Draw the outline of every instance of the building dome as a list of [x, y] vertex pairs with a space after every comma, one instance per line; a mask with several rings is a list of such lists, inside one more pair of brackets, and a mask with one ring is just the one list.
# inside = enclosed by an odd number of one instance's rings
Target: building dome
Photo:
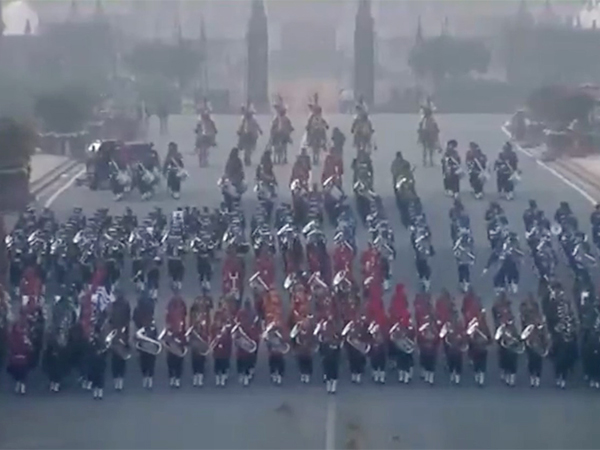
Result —
[[30, 6], [28, 2], [21, 0], [16, 0], [5, 5], [2, 9], [2, 16], [5, 27], [4, 31], [4, 35], [16, 35], [37, 34], [39, 26], [39, 18], [34, 9]]

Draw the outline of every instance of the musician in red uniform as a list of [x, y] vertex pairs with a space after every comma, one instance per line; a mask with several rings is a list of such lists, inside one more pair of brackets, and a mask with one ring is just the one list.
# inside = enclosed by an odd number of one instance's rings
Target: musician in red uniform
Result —
[[325, 159], [324, 164], [321, 180], [322, 184], [330, 177], [334, 177], [335, 182], [338, 187], [341, 187], [342, 181], [342, 177], [344, 172], [342, 155], [340, 150], [335, 147], [332, 147], [327, 155]]
[[[131, 309], [128, 301], [122, 292], [117, 292], [115, 301], [111, 307], [110, 323], [112, 330], [117, 330], [117, 337], [114, 339], [120, 339], [125, 343], [125, 347], [129, 350], [131, 313]], [[124, 379], [126, 372], [126, 361], [123, 354], [113, 350], [111, 357], [111, 367], [115, 390], [120, 391], [124, 388]]]
[[203, 288], [202, 294], [195, 299], [190, 309], [189, 325], [203, 342], [206, 348], [199, 348], [199, 346], [191, 345], [191, 361], [193, 377], [193, 386], [198, 387], [203, 386], [206, 363], [206, 357], [209, 351], [210, 339], [210, 312], [213, 306], [213, 300], [207, 288]]
[[373, 373], [373, 378], [376, 383], [384, 384], [386, 376], [386, 368], [388, 348], [387, 343], [387, 319], [383, 299], [383, 290], [381, 284], [377, 283], [371, 283], [367, 289], [368, 298], [367, 309], [367, 316], [369, 323], [369, 330], [371, 345], [369, 356]]
[[[342, 336], [347, 344], [346, 348], [352, 382], [358, 384], [362, 383], [362, 377], [366, 368], [367, 354], [369, 348], [368, 329], [368, 322], [366, 314], [359, 314], [356, 310], [352, 322], [348, 322], [342, 333]], [[353, 312], [346, 312], [347, 316]]]
[[[390, 337], [397, 330], [405, 335], [409, 339], [414, 341], [416, 337], [414, 327], [410, 313], [409, 307], [404, 285], [400, 283], [396, 285], [394, 294], [392, 298], [388, 312], [391, 322], [395, 322], [390, 331]], [[412, 378], [413, 374], [414, 361], [413, 352], [408, 352], [403, 349], [398, 347], [392, 342], [390, 346], [390, 356], [395, 359], [398, 371], [399, 381], [402, 383], [409, 383]]]
[[103, 393], [106, 373], [107, 357], [108, 348], [106, 345], [100, 324], [98, 323], [92, 332], [88, 356], [89, 374], [89, 381], [90, 381], [94, 399], [99, 400], [103, 398]]
[[8, 359], [7, 371], [12, 377], [15, 382], [15, 393], [23, 395], [26, 393], [26, 388], [27, 376], [30, 369], [30, 360], [32, 349], [27, 330], [27, 326], [22, 317], [11, 328], [8, 338], [8, 346], [9, 350]]
[[354, 282], [353, 272], [352, 268], [354, 257], [354, 251], [350, 245], [345, 241], [340, 243], [336, 243], [334, 247], [332, 259], [333, 263], [333, 270], [334, 274], [346, 271], [348, 278], [351, 282]]
[[320, 323], [315, 333], [317, 334], [319, 343], [319, 352], [321, 356], [324, 376], [326, 383], [327, 392], [333, 394], [336, 392], [339, 375], [339, 368], [342, 340], [340, 331], [337, 327], [336, 322], [332, 316], [330, 316]]
[[232, 245], [227, 248], [227, 252], [222, 269], [222, 293], [227, 296], [235, 294], [236, 301], [238, 302], [238, 307], [242, 297], [244, 284], [243, 283], [243, 262], [236, 252], [235, 246]]
[[213, 347], [214, 365], [217, 386], [225, 386], [227, 381], [229, 371], [232, 348], [232, 341], [230, 331], [230, 320], [229, 311], [226, 305], [221, 301], [215, 313], [211, 331], [212, 340], [211, 347]]
[[282, 377], [284, 376], [286, 367], [285, 360], [285, 354], [289, 351], [290, 347], [288, 341], [288, 337], [282, 323], [279, 321], [267, 325], [266, 335], [265, 339], [268, 352], [268, 359], [269, 369], [272, 381], [274, 384], [279, 385], [282, 383]]
[[475, 381], [480, 386], [484, 386], [487, 368], [488, 348], [491, 342], [491, 337], [483, 309], [479, 300], [472, 290], [469, 290], [465, 296], [463, 302], [462, 310], [467, 328], [467, 335], [469, 339], [469, 345], [468, 354], [473, 366]]
[[381, 284], [383, 281], [383, 274], [381, 264], [381, 255], [379, 251], [371, 241], [368, 247], [361, 256], [361, 266], [363, 281], [370, 277], [373, 277], [372, 283], [377, 284]]
[[[186, 344], [186, 331], [187, 307], [184, 300], [177, 291], [168, 303], [167, 308], [166, 320], [167, 332], [175, 343], [183, 349]], [[181, 380], [183, 369], [183, 356], [168, 350], [167, 355], [167, 364], [171, 387], [179, 388], [181, 385]]]
[[257, 357], [258, 345], [258, 341], [260, 337], [260, 331], [256, 328], [257, 317], [253, 310], [250, 300], [245, 300], [243, 306], [238, 312], [235, 319], [236, 325], [232, 331], [233, 343], [236, 348], [236, 362], [238, 375], [240, 384], [248, 386], [251, 380]]
[[419, 349], [419, 353], [420, 365], [422, 369], [422, 375], [426, 383], [433, 385], [437, 358], [437, 351], [439, 344], [439, 334], [432, 311], [431, 299], [427, 293], [419, 293], [415, 299], [415, 313], [417, 329], [417, 342]]

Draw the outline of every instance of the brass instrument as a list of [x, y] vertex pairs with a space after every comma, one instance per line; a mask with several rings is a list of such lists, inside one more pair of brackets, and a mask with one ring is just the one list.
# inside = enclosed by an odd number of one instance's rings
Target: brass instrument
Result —
[[231, 331], [231, 335], [233, 339], [234, 344], [239, 348], [244, 351], [248, 353], [253, 353], [257, 351], [258, 345], [254, 340], [249, 337], [239, 322], [234, 325]]
[[479, 321], [477, 318], [472, 318], [468, 325], [466, 332], [467, 336], [477, 344], [486, 345], [489, 343], [489, 338], [486, 333], [484, 333], [481, 329]]
[[[303, 327], [307, 322], [312, 320], [313, 316], [308, 316], [295, 324], [290, 333], [290, 338], [299, 346], [304, 346], [306, 343], [301, 339], [304, 334], [308, 334], [308, 331], [303, 331]], [[315, 342], [310, 342], [315, 345], [313, 345], [313, 352], [318, 352], [318, 344]]]
[[150, 338], [145, 335], [145, 328], [141, 328], [136, 332], [135, 339], [135, 348], [139, 351], [150, 354], [155, 356], [159, 354], [162, 350], [163, 345], [160, 341]]
[[127, 360], [131, 358], [131, 353], [128, 347], [127, 342], [125, 339], [126, 330], [128, 328], [124, 327], [120, 330], [114, 329], [107, 337], [107, 341], [110, 337], [110, 344], [109, 346], [112, 351], [124, 360]]
[[346, 270], [342, 270], [344, 271], [339, 271], [334, 277], [333, 282], [333, 286], [335, 289], [342, 290], [347, 287], [351, 287], [351, 283], [348, 278], [348, 274]]
[[371, 348], [370, 344], [366, 343], [355, 337], [353, 331], [354, 331], [355, 321], [349, 321], [342, 331], [341, 335], [343, 339], [360, 353], [364, 355], [368, 354]]
[[268, 292], [270, 290], [269, 286], [265, 283], [260, 274], [260, 272], [257, 272], [249, 279], [248, 283], [250, 288], [261, 292], [264, 293]]
[[540, 357], [545, 358], [549, 353], [551, 345], [550, 336], [544, 324], [537, 325], [533, 324], [529, 324], [523, 331], [520, 337], [527, 347], [539, 355]]
[[166, 349], [168, 351], [174, 355], [182, 358], [186, 355], [188, 351], [188, 347], [169, 330], [166, 328], [158, 335], [158, 340]]
[[484, 183], [488, 180], [490, 176], [488, 172], [481, 166], [481, 164], [477, 158], [474, 158], [474, 160], [479, 170], [480, 171], [478, 177], [479, 175], [480, 180]]
[[395, 346], [398, 349], [404, 353], [409, 354], [413, 354], [416, 347], [416, 343], [415, 340], [409, 337], [408, 333], [409, 329], [401, 326], [397, 321], [392, 327], [389, 332], [389, 336], [390, 340]]
[[[193, 352], [203, 356], [206, 356], [211, 352], [210, 343], [205, 340], [197, 330], [196, 325], [192, 325], [186, 332], [185, 337], [187, 341], [189, 346]], [[201, 324], [207, 324], [204, 320]]]
[[518, 354], [522, 354], [525, 350], [525, 345], [518, 335], [516, 336], [514, 330], [514, 326], [509, 328], [509, 324], [503, 323], [496, 331], [494, 338], [502, 347], [506, 349], [514, 352]]
[[[446, 322], [442, 327], [439, 334], [439, 338], [444, 340], [444, 343], [448, 346], [454, 348], [456, 347], [456, 341], [453, 342], [452, 338], [456, 336], [452, 325], [450, 322]], [[468, 350], [468, 343], [464, 339], [458, 342], [461, 344], [458, 348], [462, 354]]]
[[266, 328], [262, 336], [262, 338], [267, 344], [271, 349], [282, 354], [287, 354], [290, 350], [290, 344], [285, 341], [276, 323], [272, 321]]

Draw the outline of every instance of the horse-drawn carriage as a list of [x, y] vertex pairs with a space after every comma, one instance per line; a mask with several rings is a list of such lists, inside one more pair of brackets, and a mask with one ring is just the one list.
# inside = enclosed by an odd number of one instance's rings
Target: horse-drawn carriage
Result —
[[600, 151], [600, 86], [584, 85], [579, 87], [553, 86], [544, 87], [535, 91], [529, 96], [525, 108], [518, 111], [505, 126], [512, 137], [524, 146], [531, 147], [545, 146], [545, 157], [551, 159], [561, 156], [582, 156]]

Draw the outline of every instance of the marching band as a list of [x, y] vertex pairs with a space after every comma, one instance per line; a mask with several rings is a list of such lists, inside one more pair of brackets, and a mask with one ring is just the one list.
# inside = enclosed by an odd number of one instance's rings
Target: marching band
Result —
[[[314, 357], [319, 357], [327, 393], [336, 393], [344, 356], [347, 360], [352, 384], [362, 384], [368, 366], [373, 382], [384, 385], [391, 370], [401, 384], [412, 382], [416, 363], [426, 384], [434, 384], [440, 347], [451, 384], [460, 384], [469, 361], [476, 385], [485, 386], [489, 349], [495, 344], [502, 381], [514, 387], [520, 355], [526, 355], [531, 387], [539, 387], [545, 358], [554, 364], [557, 385], [563, 389], [579, 356], [591, 388], [600, 388], [600, 312], [589, 268], [596, 263], [593, 248], [568, 205], [562, 202], [551, 223], [532, 199], [523, 215], [527, 248], [540, 282], [539, 300], [529, 295], [514, 314], [511, 299], [518, 291], [521, 267], [526, 254], [501, 205], [492, 201], [484, 217], [491, 254], [483, 272], [492, 272], [496, 296], [491, 313], [494, 327], [490, 329], [483, 304], [472, 288], [472, 268], [477, 258], [470, 217], [459, 196], [464, 173], [456, 139], [449, 141], [441, 159], [444, 191], [455, 200], [450, 210], [450, 233], [461, 294], [457, 298], [444, 289], [438, 297], [431, 294], [432, 259], [435, 255], [428, 218], [418, 196], [412, 168], [399, 151], [391, 167], [393, 187], [402, 222], [408, 230], [420, 287], [411, 306], [404, 284], [396, 284], [387, 308], [385, 298], [392, 284], [397, 242], [381, 197], [375, 190], [371, 152], [376, 149], [366, 107], [359, 103], [353, 129], [357, 155], [352, 164], [357, 216], [349, 204], [343, 187], [343, 139], [337, 136], [326, 157], [320, 184], [310, 185], [312, 166], [318, 164], [323, 134], [329, 128], [314, 97], [305, 141], [290, 178], [291, 203], [276, 204], [278, 187], [271, 158], [284, 165], [293, 129], [279, 97], [270, 142], [255, 176], [258, 206], [247, 224], [241, 201], [247, 189], [243, 163], [248, 165], [260, 131], [250, 104], [244, 107], [239, 146], [232, 150], [219, 185], [224, 200], [218, 209], [178, 208], [169, 216], [158, 207], [140, 222], [129, 208], [123, 216], [111, 216], [106, 208], [87, 218], [78, 207], [63, 224], [49, 211], [26, 210], [6, 242], [11, 257], [10, 284], [2, 292], [2, 306], [16, 299], [18, 314], [7, 320], [9, 307], [0, 308], [8, 352], [7, 367], [18, 394], [25, 394], [29, 371], [35, 368], [42, 354], [51, 392], [59, 392], [71, 370], [77, 371], [84, 389], [93, 391], [93, 398], [102, 399], [108, 366], [116, 392], [124, 389], [128, 363], [136, 350], [144, 389], [153, 389], [158, 356], [165, 354], [170, 388], [178, 389], [185, 383], [186, 360], [190, 361], [192, 387], [205, 386], [209, 361], [213, 364], [215, 386], [227, 386], [233, 359], [240, 386], [251, 386], [260, 354], [267, 356], [271, 384], [282, 385], [290, 370], [290, 355], [295, 360], [302, 385], [311, 383], [315, 375]], [[507, 142], [494, 165], [500, 196], [510, 201], [520, 176], [517, 155]], [[482, 199], [489, 175], [487, 158], [477, 143], [471, 142], [466, 157], [466, 171], [475, 199]], [[556, 273], [555, 237], [574, 276], [576, 304], [570, 304]], [[182, 290], [186, 272], [185, 257], [194, 253], [200, 293], [189, 306]], [[162, 330], [158, 328], [157, 310], [163, 259], [172, 290]], [[122, 284], [129, 263], [139, 297], [132, 311]], [[165, 175], [184, 170], [181, 156], [173, 143], [164, 166]], [[600, 248], [600, 206], [591, 215], [593, 243]], [[356, 242], [356, 231], [362, 220], [369, 241], [361, 252]], [[325, 217], [334, 225], [332, 247], [328, 247]], [[221, 281], [217, 303], [212, 297], [215, 272]], [[174, 179], [168, 183], [175, 199], [180, 189]], [[282, 268], [283, 286], [278, 286], [277, 266]], [[206, 110], [202, 120], [213, 123]], [[252, 266], [246, 256], [254, 253]]]

